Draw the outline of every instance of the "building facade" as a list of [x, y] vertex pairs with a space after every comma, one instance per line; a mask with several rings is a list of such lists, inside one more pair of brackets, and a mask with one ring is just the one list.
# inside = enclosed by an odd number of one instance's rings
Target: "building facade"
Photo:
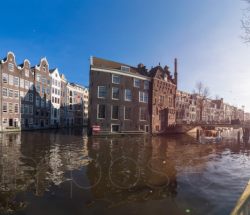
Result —
[[1, 60], [0, 68], [1, 78], [1, 130], [4, 131], [13, 128], [19, 129], [21, 126], [20, 102], [19, 93], [19, 83], [20, 73], [17, 65], [15, 60], [15, 56], [12, 52], [8, 52], [6, 59]]
[[72, 114], [72, 122], [71, 126], [86, 126], [88, 121], [88, 96], [88, 88], [76, 84], [71, 86], [73, 94], [68, 99], [68, 88], [69, 84], [64, 76], [65, 75], [60, 75], [58, 69], [56, 69], [49, 71], [49, 65], [46, 58], [41, 59], [38, 65], [31, 67], [29, 60], [25, 59], [22, 64], [17, 65], [14, 53], [8, 51], [6, 58], [0, 60], [0, 76], [1, 80], [0, 87], [0, 131], [4, 131], [28, 129], [38, 129], [56, 127], [63, 127], [67, 126], [68, 113], [70, 108], [70, 103], [74, 108]]
[[145, 70], [143, 70], [141, 65], [134, 67], [124, 64], [94, 57], [92, 57], [91, 60], [90, 70], [89, 103], [89, 110], [90, 126], [100, 126], [101, 132], [150, 132], [151, 128], [150, 124], [150, 113], [149, 96], [150, 92], [151, 78], [144, 74]]
[[61, 98], [61, 78], [58, 69], [52, 69], [54, 70], [50, 70], [51, 88], [51, 120], [50, 122], [52, 127], [59, 127], [60, 123], [60, 116]]
[[166, 65], [163, 69], [160, 65], [156, 67], [151, 69], [149, 73], [151, 78], [152, 86], [151, 94], [152, 96], [151, 108], [152, 112], [152, 118], [151, 122], [152, 128], [152, 133], [159, 133], [164, 132], [167, 128], [176, 124], [176, 110], [175, 105], [177, 85], [177, 61], [175, 58], [175, 66], [174, 79], [170, 74], [169, 68]]
[[163, 69], [160, 65], [148, 71], [144, 65], [140, 64], [136, 67], [125, 64], [93, 57], [91, 57], [90, 73], [89, 104], [89, 112], [90, 126], [94, 127], [98, 126], [102, 132], [112, 133], [115, 132], [128, 132], [159, 133], [164, 132], [166, 128], [175, 125], [175, 102], [177, 83], [177, 62], [175, 59], [175, 70], [174, 77], [171, 76], [167, 66]]

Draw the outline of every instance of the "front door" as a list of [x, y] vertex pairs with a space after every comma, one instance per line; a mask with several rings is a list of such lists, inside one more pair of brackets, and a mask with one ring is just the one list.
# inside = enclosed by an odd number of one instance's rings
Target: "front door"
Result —
[[13, 119], [9, 119], [9, 126], [13, 126]]

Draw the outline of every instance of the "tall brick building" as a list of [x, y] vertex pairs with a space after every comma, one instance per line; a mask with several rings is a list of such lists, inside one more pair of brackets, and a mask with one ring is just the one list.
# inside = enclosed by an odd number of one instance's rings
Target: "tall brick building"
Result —
[[163, 132], [170, 126], [175, 125], [176, 121], [176, 116], [175, 103], [177, 84], [177, 61], [175, 58], [175, 68], [174, 77], [171, 76], [169, 69], [166, 65], [163, 69], [160, 65], [154, 68], [148, 73], [152, 79], [152, 105], [151, 103], [152, 109], [152, 133], [159, 133]]
[[177, 62], [175, 62], [175, 72], [174, 77], [171, 76], [168, 67], [163, 68], [158, 66], [148, 71], [144, 65], [140, 64], [136, 67], [125, 64], [93, 57], [92, 56], [90, 67], [90, 95], [89, 110], [90, 126], [100, 126], [101, 132], [105, 132], [109, 133], [116, 132], [136, 132], [155, 133], [164, 132], [166, 128], [175, 124], [175, 97], [177, 81]]
[[150, 124], [150, 102], [149, 98], [150, 88], [150, 82], [151, 78], [147, 76], [147, 72], [144, 66], [142, 65], [135, 67], [124, 64], [93, 57], [91, 58], [90, 73], [90, 84], [89, 88], [90, 92], [89, 114], [91, 126], [98, 124], [103, 132], [128, 132], [135, 131], [150, 132], [151, 129]]
[[[28, 129], [37, 129], [54, 127], [77, 126], [81, 126], [86, 125], [88, 114], [86, 108], [88, 105], [88, 88], [76, 84], [72, 85], [67, 81], [64, 75], [60, 75], [57, 69], [49, 71], [49, 65], [46, 58], [41, 59], [38, 65], [31, 67], [29, 60], [25, 59], [22, 64], [17, 65], [14, 53], [8, 52], [7, 56], [4, 59], [0, 60], [0, 110], [0, 131], [6, 131]], [[68, 95], [68, 91], [70, 92], [67, 86], [71, 87], [72, 96]], [[72, 98], [74, 94], [76, 98]]]
[[15, 59], [15, 55], [11, 52], [7, 53], [7, 57], [2, 60], [1, 61], [0, 67], [1, 81], [1, 130], [4, 130], [8, 129], [12, 127], [16, 128], [20, 127], [21, 123], [20, 107], [19, 90], [19, 81], [20, 73], [17, 65]]

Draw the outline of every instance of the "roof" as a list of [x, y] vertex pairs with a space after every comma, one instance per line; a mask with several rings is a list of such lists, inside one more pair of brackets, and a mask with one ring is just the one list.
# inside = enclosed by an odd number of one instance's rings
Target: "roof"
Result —
[[109, 60], [104, 59], [95, 57], [92, 57], [92, 66], [99, 68], [113, 69], [117, 70], [121, 70], [122, 65], [123, 66], [131, 68], [129, 72], [139, 74], [141, 75], [148, 76], [148, 74], [146, 68], [143, 64], [139, 64], [138, 67], [136, 67], [126, 64]]

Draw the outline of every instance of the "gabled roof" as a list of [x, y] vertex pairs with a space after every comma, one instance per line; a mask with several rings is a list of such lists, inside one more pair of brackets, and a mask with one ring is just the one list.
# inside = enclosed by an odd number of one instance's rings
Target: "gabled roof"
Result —
[[[126, 64], [109, 60], [104, 59], [95, 57], [91, 57], [91, 66], [99, 68], [108, 69], [122, 70], [121, 69], [122, 66], [128, 67], [130, 68], [129, 72], [132, 73], [138, 74], [146, 76], [148, 76], [148, 74], [146, 71], [145, 73], [146, 69], [147, 68], [143, 67], [139, 68]], [[141, 65], [143, 64], [138, 64]]]

